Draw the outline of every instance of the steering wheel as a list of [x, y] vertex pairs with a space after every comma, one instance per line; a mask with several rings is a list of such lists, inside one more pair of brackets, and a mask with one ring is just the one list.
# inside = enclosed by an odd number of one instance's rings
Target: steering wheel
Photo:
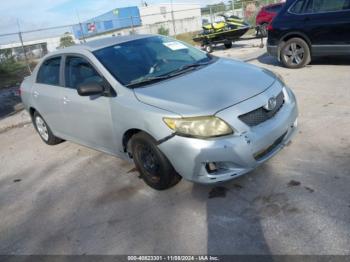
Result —
[[165, 64], [169, 62], [165, 59], [162, 59], [158, 61], [152, 66], [151, 67], [149, 71], [149, 74], [153, 74], [155, 71], [159, 71], [160, 69], [160, 65], [161, 67], [164, 63]]

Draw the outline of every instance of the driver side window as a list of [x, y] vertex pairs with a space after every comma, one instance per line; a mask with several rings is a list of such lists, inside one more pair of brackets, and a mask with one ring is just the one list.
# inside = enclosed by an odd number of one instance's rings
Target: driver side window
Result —
[[69, 88], [76, 89], [81, 85], [91, 82], [95, 82], [103, 84], [104, 80], [89, 62], [83, 58], [79, 57], [72, 56], [68, 56], [66, 59], [65, 64], [65, 86]]

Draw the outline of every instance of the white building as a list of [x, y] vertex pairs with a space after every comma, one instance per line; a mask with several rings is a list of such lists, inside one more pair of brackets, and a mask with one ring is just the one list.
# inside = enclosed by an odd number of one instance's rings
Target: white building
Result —
[[[152, 5], [148, 6], [140, 7], [140, 12], [142, 23], [142, 27], [141, 31], [145, 33], [157, 33], [159, 28], [163, 26], [164, 28], [169, 29], [169, 34], [172, 35], [190, 32], [200, 31], [201, 27], [201, 8], [199, 4], [184, 4], [178, 3], [174, 4], [166, 3], [164, 4]], [[174, 29], [174, 23], [175, 25], [175, 32]]]
[[[50, 52], [54, 51], [58, 49], [60, 44], [60, 40], [61, 36], [56, 36], [58, 37], [53, 37], [42, 39], [26, 41], [23, 42], [27, 57], [32, 59], [39, 58]], [[19, 42], [15, 42], [13, 43], [5, 44], [1, 44], [0, 46], [0, 50], [9, 49], [12, 51], [12, 55], [16, 57], [16, 58], [20, 60], [24, 58], [23, 49], [22, 44]], [[74, 39], [74, 35], [71, 35], [73, 38]]]

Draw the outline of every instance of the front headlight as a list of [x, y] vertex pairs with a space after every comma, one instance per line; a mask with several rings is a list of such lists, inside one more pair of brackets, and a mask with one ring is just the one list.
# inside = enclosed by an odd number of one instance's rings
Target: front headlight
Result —
[[286, 86], [285, 81], [283, 76], [278, 73], [275, 73], [276, 76], [279, 81], [282, 85], [282, 86]]
[[177, 118], [163, 118], [164, 122], [166, 123], [168, 127], [180, 135], [195, 137], [202, 138], [206, 138], [222, 136], [232, 134], [233, 132], [232, 128], [224, 121], [217, 117], [213, 116], [206, 116], [204, 117]]
[[272, 71], [267, 69], [263, 69], [263, 71], [274, 78], [275, 78], [284, 86], [286, 86], [283, 76], [282, 77], [279, 73], [275, 72]]

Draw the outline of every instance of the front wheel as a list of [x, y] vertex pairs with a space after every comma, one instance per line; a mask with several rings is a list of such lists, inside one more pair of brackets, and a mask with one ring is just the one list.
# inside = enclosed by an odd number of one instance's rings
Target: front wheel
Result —
[[204, 46], [204, 50], [208, 53], [212, 53], [213, 51], [213, 46], [210, 44]]
[[53, 134], [50, 128], [41, 115], [37, 112], [35, 112], [33, 116], [33, 123], [39, 135], [44, 142], [49, 145], [56, 145], [62, 142], [63, 140], [53, 135]]
[[133, 136], [131, 142], [131, 146], [132, 154], [136, 167], [145, 183], [154, 189], [159, 190], [164, 190], [169, 188], [177, 184], [181, 180], [181, 176], [177, 174], [169, 161], [166, 157], [158, 148], [155, 141], [152, 137], [145, 133], [141, 132]]
[[311, 62], [311, 58], [310, 49], [308, 45], [303, 39], [299, 38], [293, 38], [289, 40], [282, 46], [281, 53], [281, 60], [284, 66], [288, 68], [294, 69], [301, 68], [305, 66]]

